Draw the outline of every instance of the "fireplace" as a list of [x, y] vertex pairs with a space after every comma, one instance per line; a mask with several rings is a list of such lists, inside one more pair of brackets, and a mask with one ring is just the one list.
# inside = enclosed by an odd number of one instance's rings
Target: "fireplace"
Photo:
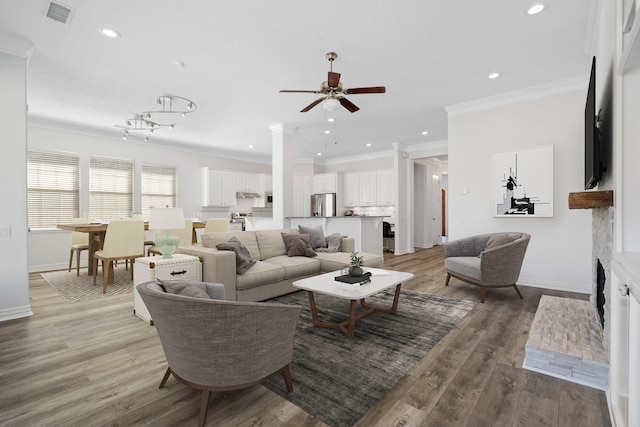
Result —
[[605, 301], [606, 303], [605, 293], [606, 273], [599, 259], [596, 259], [596, 285], [595, 294], [596, 306], [602, 328], [604, 329], [605, 319], [604, 312], [605, 314]]

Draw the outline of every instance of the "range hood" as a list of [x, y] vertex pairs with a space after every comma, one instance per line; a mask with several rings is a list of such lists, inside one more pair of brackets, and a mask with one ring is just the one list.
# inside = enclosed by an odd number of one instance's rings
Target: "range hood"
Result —
[[260, 198], [261, 196], [260, 194], [251, 192], [237, 192], [236, 195], [236, 197], [240, 199], [249, 198]]

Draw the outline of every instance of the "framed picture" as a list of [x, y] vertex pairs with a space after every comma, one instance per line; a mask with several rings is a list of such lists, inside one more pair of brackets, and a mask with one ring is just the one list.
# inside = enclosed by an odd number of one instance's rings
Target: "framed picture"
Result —
[[553, 145], [540, 147], [493, 153], [494, 217], [553, 217]]

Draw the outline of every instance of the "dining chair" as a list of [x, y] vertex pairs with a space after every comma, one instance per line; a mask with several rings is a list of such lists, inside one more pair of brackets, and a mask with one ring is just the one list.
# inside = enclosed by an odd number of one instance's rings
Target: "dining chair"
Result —
[[144, 257], [144, 243], [145, 239], [144, 230], [144, 224], [143, 220], [125, 219], [110, 221], [105, 236], [102, 250], [96, 251], [94, 255], [93, 264], [94, 273], [93, 280], [93, 285], [96, 286], [96, 281], [98, 265], [98, 260], [102, 260], [103, 284], [103, 293], [106, 293], [107, 285], [109, 281], [109, 275], [113, 270], [113, 262], [117, 260], [124, 260], [131, 261], [131, 279], [133, 280], [135, 258]]
[[[77, 276], [79, 276], [80, 262], [81, 252], [89, 249], [89, 237], [88, 233], [80, 232], [71, 232], [71, 242], [69, 264], [68, 270], [70, 273], [71, 270], [74, 253], [76, 254], [76, 266]], [[86, 218], [73, 218], [71, 223], [76, 224], [88, 224], [90, 221]]]
[[[171, 230], [170, 234], [178, 237], [179, 241], [178, 246], [187, 246], [192, 244], [193, 223], [193, 219], [185, 219], [185, 228], [178, 230]], [[162, 252], [154, 245], [147, 250], [147, 255], [162, 255]], [[166, 231], [162, 230], [155, 230], [155, 236], [157, 237], [161, 235]]]
[[207, 222], [203, 231], [203, 234], [206, 233], [220, 232], [229, 231], [230, 225], [229, 219], [225, 218], [210, 218]]

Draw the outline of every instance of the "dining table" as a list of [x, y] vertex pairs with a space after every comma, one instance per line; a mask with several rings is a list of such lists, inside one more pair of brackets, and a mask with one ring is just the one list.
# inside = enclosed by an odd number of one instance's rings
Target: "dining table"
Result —
[[[59, 224], [55, 227], [59, 229], [75, 232], [79, 232], [88, 233], [88, 242], [89, 246], [88, 253], [88, 273], [91, 277], [94, 274], [92, 261], [94, 257], [95, 252], [103, 248], [104, 240], [108, 226], [108, 223], [87, 223], [85, 224], [73, 223], [67, 224]], [[206, 223], [202, 221], [196, 221], [194, 220], [192, 224], [193, 231], [192, 234], [192, 243], [197, 243], [197, 237], [196, 230], [204, 228]], [[144, 221], [144, 229], [148, 231], [148, 222]], [[112, 273], [109, 277], [113, 277]]]

